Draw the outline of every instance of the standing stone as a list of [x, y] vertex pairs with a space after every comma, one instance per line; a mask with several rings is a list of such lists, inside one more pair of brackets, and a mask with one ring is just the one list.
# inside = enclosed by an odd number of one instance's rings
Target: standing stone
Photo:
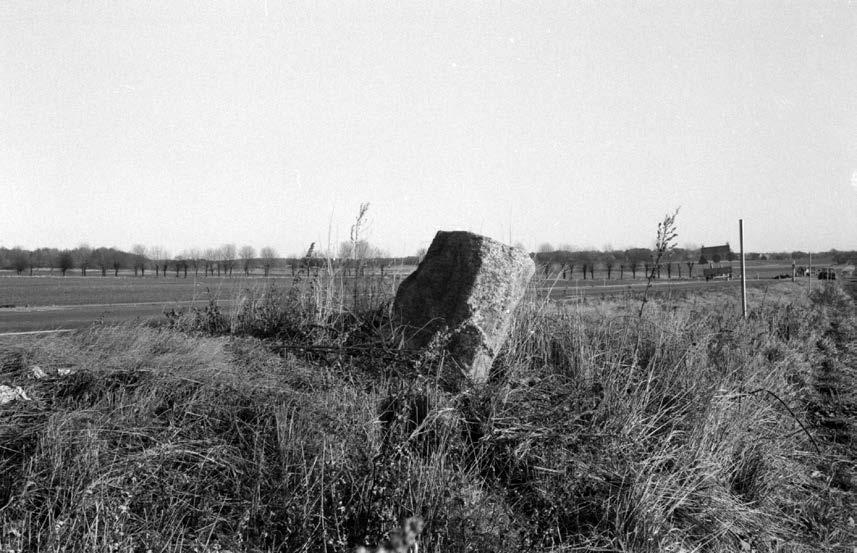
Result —
[[439, 231], [417, 269], [402, 282], [397, 291], [393, 307], [394, 320], [405, 338], [407, 348], [421, 348], [436, 340], [441, 340], [462, 374], [477, 384], [486, 383], [492, 363], [508, 334], [514, 309], [524, 295], [528, 283], [535, 271], [534, 263], [527, 253], [486, 237], [463, 231]]

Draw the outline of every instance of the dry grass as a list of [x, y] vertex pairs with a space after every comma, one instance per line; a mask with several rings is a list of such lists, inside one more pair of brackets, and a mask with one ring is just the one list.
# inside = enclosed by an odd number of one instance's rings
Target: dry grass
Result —
[[[381, 543], [407, 517], [419, 515], [426, 521], [419, 551], [843, 551], [857, 543], [853, 517], [857, 492], [855, 459], [857, 315], [852, 301], [831, 287], [807, 297], [803, 288], [784, 283], [752, 295], [753, 314], [744, 322], [733, 296], [664, 295], [650, 298], [642, 319], [635, 299], [599, 300], [563, 307], [532, 300], [519, 308], [512, 336], [485, 388], [450, 395], [437, 384], [445, 358], [438, 350], [410, 360], [334, 351], [335, 347], [378, 338], [373, 317], [383, 316], [383, 289], [374, 296], [368, 313], [346, 303], [351, 290], [320, 280], [296, 291], [271, 289], [248, 291], [235, 315], [203, 311], [175, 315], [172, 328], [100, 327], [70, 335], [41, 338], [0, 352], [0, 383], [23, 386], [34, 400], [0, 406], [0, 544], [8, 551], [338, 551]], [[284, 339], [333, 348], [323, 355], [277, 349]], [[34, 364], [49, 377], [32, 378]]]

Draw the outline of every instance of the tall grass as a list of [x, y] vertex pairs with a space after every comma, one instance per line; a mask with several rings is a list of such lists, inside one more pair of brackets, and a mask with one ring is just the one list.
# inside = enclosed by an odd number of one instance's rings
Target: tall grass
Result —
[[[851, 434], [825, 431], [823, 412], [833, 400], [818, 391], [819, 367], [857, 351], [857, 318], [852, 300], [830, 287], [809, 297], [788, 282], [751, 294], [752, 316], [741, 319], [734, 296], [649, 297], [642, 317], [637, 299], [625, 298], [562, 306], [531, 298], [518, 308], [511, 336], [484, 387], [451, 394], [437, 383], [446, 361], [443, 351], [428, 351], [418, 358], [335, 352], [310, 358], [272, 345], [291, 341], [320, 346], [378, 341], [383, 302], [350, 306], [351, 289], [327, 275], [296, 288], [248, 290], [234, 313], [192, 312], [174, 315], [166, 327], [102, 327], [7, 348], [0, 355], [0, 382], [23, 386], [34, 400], [0, 406], [0, 542], [9, 551], [343, 551], [390, 542], [403, 519], [419, 515], [426, 523], [419, 551], [835, 551], [857, 543], [852, 517], [855, 497]], [[851, 403], [844, 390], [837, 396], [847, 430]], [[42, 380], [31, 377], [34, 364], [50, 375]], [[838, 372], [828, 384], [839, 392]], [[841, 366], [842, 379], [855, 371]], [[223, 325], [200, 324], [214, 318]]]

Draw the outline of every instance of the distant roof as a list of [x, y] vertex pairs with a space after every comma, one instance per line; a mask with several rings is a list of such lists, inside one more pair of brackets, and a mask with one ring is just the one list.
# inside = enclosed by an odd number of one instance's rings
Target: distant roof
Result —
[[703, 257], [710, 258], [716, 256], [724, 257], [729, 255], [731, 252], [730, 246], [727, 243], [726, 245], [706, 247], [701, 247], [701, 254]]

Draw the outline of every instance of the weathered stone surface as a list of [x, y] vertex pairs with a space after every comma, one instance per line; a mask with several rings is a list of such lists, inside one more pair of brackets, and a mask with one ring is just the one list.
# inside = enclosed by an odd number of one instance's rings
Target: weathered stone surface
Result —
[[492, 363], [509, 332], [513, 311], [525, 293], [526, 287], [535, 270], [534, 263], [527, 253], [483, 236], [461, 231], [439, 231], [416, 271], [404, 280], [398, 288], [393, 307], [394, 320], [404, 334], [407, 347], [421, 348], [440, 338], [465, 377], [478, 384], [486, 382]]

